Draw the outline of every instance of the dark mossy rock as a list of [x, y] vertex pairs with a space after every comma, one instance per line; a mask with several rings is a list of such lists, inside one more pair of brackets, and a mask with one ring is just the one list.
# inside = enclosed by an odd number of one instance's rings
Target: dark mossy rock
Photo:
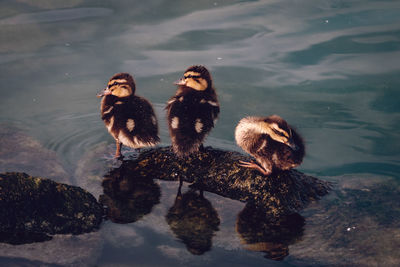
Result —
[[53, 234], [79, 234], [93, 231], [98, 228], [102, 220], [103, 214], [103, 208], [96, 200], [93, 196], [81, 188], [55, 182], [51, 180], [37, 177], [32, 177], [24, 173], [5, 173], [0, 175], [0, 242], [5, 242], [14, 244], [18, 244], [49, 240]]
[[162, 147], [143, 151], [136, 159], [123, 161], [124, 168], [129, 171], [131, 176], [142, 177], [149, 179], [180, 180], [193, 183], [193, 187], [218, 194], [225, 197], [245, 202], [251, 202], [258, 206], [264, 207], [266, 212], [274, 216], [296, 212], [303, 208], [311, 201], [316, 200], [328, 193], [331, 186], [329, 182], [312, 177], [295, 170], [280, 172], [267, 177], [254, 170], [244, 168], [239, 165], [239, 160], [251, 162], [251, 158], [237, 152], [220, 150], [209, 147], [203, 149], [199, 152], [180, 160], [171, 151], [170, 147]]

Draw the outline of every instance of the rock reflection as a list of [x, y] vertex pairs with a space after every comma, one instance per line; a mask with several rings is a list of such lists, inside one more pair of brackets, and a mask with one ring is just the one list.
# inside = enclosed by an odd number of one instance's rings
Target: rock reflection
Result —
[[300, 215], [296, 213], [277, 218], [268, 216], [264, 209], [248, 203], [243, 210], [238, 215], [236, 226], [236, 230], [240, 237], [246, 249], [254, 251], [265, 252], [265, 258], [276, 260], [283, 260], [289, 253], [288, 246], [300, 239], [303, 233], [304, 222], [304, 218]]
[[103, 189], [103, 195], [101, 195], [99, 201], [107, 207], [106, 216], [112, 221], [116, 223], [129, 223], [134, 222], [140, 219], [145, 215], [151, 212], [153, 206], [159, 203], [161, 194], [159, 185], [154, 182], [153, 179], [146, 176], [141, 176], [134, 172], [129, 171], [124, 162], [119, 168], [116, 168], [109, 172], [104, 178], [102, 183]]
[[204, 198], [203, 192], [201, 190], [198, 194], [195, 189], [191, 189], [182, 195], [181, 190], [181, 183], [174, 204], [169, 210], [166, 216], [166, 220], [171, 229], [180, 240], [185, 244], [188, 251], [195, 255], [201, 255], [210, 250], [212, 246], [212, 238], [215, 232], [219, 230], [220, 219], [216, 211], [213, 207], [210, 201]]
[[33, 243], [39, 242], [43, 242], [51, 240], [52, 238], [51, 236], [45, 233], [25, 232], [12, 233], [8, 232], [0, 232], [0, 243], [6, 243], [14, 245], [19, 245]]

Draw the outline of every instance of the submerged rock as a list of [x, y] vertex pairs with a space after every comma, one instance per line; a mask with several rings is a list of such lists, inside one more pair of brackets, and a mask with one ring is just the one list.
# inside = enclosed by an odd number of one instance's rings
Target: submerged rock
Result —
[[[101, 142], [85, 152], [82, 157], [78, 160], [74, 175], [76, 183], [73, 184], [85, 189], [97, 198], [97, 200], [103, 191], [102, 183], [104, 174], [112, 167], [114, 152], [115, 148], [113, 143], [111, 146], [104, 142]], [[105, 159], [105, 154], [110, 153], [109, 158]]]
[[285, 214], [289, 214], [300, 210], [311, 201], [315, 200], [328, 193], [330, 187], [330, 183], [304, 174], [298, 171], [293, 170], [276, 173], [266, 177], [254, 170], [244, 168], [239, 165], [239, 160], [248, 161], [252, 159], [237, 152], [219, 150], [208, 147], [197, 153], [183, 159], [177, 158], [171, 151], [169, 147], [163, 147], [148, 150], [142, 153], [135, 159], [122, 162], [124, 169], [133, 177], [140, 177], [150, 179], [173, 180], [179, 180], [193, 183], [193, 188], [202, 189], [226, 197], [244, 202], [250, 202], [265, 209], [265, 211], [275, 217]]
[[4, 242], [14, 244], [18, 244], [41, 241], [45, 241], [51, 239], [51, 235], [58, 234], [78, 234], [90, 232], [99, 228], [103, 214], [103, 209], [93, 196], [81, 188], [64, 184], [58, 183], [48, 179], [33, 177], [23, 173], [5, 173], [0, 175], [0, 242]]
[[51, 236], [51, 240], [44, 242], [27, 243], [25, 244], [15, 245], [4, 243], [0, 243], [0, 266], [50, 266], [54, 267], [59, 266], [95, 266], [103, 250], [104, 241], [100, 231], [93, 232], [79, 235], [73, 235], [69, 234], [63, 235], [57, 235]]
[[11, 172], [25, 172], [31, 174], [29, 175], [44, 177], [63, 183], [71, 183], [70, 175], [67, 174], [62, 165], [58, 159], [56, 152], [46, 149], [36, 140], [30, 136], [23, 130], [7, 124], [0, 124], [0, 173]]
[[[375, 180], [376, 184], [372, 184], [367, 177], [353, 179], [349, 175], [342, 185], [338, 185], [328, 197], [304, 210], [303, 215], [308, 223], [301, 241], [291, 246], [291, 254], [292, 260], [296, 266], [400, 266], [400, 211], [400, 184], [393, 180], [384, 181]], [[347, 186], [352, 182], [354, 183], [351, 187]]]

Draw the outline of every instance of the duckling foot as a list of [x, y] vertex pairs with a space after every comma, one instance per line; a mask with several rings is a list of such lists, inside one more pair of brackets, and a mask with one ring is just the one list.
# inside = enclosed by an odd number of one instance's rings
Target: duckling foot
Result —
[[113, 157], [117, 160], [123, 160], [124, 158], [125, 157], [121, 154], [117, 155], [117, 154]]
[[255, 169], [259, 171], [263, 174], [267, 176], [271, 174], [271, 172], [270, 170], [266, 170], [257, 164], [252, 162], [247, 162], [239, 160], [240, 163], [239, 164], [240, 166], [248, 168]]

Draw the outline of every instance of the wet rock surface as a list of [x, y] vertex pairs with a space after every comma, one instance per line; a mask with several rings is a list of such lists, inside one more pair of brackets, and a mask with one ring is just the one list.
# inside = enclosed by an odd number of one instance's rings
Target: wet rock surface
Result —
[[192, 183], [193, 188], [200, 189], [243, 202], [250, 202], [263, 207], [266, 212], [277, 217], [283, 214], [289, 214], [300, 210], [313, 201], [328, 193], [331, 186], [329, 182], [323, 181], [294, 170], [276, 173], [268, 177], [263, 176], [256, 171], [243, 168], [238, 164], [239, 160], [248, 161], [252, 159], [237, 152], [219, 150], [208, 147], [199, 152], [184, 159], [177, 158], [171, 151], [168, 146], [144, 151], [135, 159], [125, 160], [122, 164], [124, 169], [129, 172], [131, 176], [144, 177], [148, 179], [175, 180], [180, 180]]
[[5, 173], [0, 175], [0, 241], [12, 244], [19, 244], [50, 240], [52, 235], [59, 234], [80, 234], [90, 232], [98, 229], [102, 220], [103, 213], [103, 209], [93, 196], [81, 188], [64, 184], [58, 183], [48, 179], [33, 177], [23, 173]]
[[[160, 224], [173, 234], [178, 241], [183, 243], [190, 255], [200, 255], [212, 249], [212, 242], [221, 227], [221, 218], [208, 200], [203, 197], [202, 191], [218, 194], [214, 197], [225, 203], [228, 198], [247, 203], [246, 207], [237, 220], [235, 235], [245, 249], [262, 252], [266, 258], [280, 260], [288, 256], [289, 246], [298, 240], [303, 232], [303, 220], [296, 212], [302, 209], [309, 203], [328, 193], [330, 187], [329, 183], [301, 173], [295, 170], [275, 174], [269, 177], [264, 177], [256, 171], [243, 168], [238, 165], [239, 160], [248, 160], [252, 159], [237, 152], [219, 150], [208, 147], [198, 153], [184, 159], [179, 159], [166, 147], [144, 150], [140, 153], [128, 153], [124, 161], [117, 161], [99, 156], [104, 154], [108, 151], [106, 146], [100, 145], [94, 150], [87, 153], [75, 171], [77, 184], [96, 196], [100, 196], [98, 204], [94, 197], [84, 190], [77, 187], [57, 183], [47, 179], [32, 177], [22, 173], [5, 173], [0, 176], [1, 218], [0, 232], [2, 237], [0, 245], [0, 256], [24, 259], [29, 259], [29, 264], [59, 264], [63, 265], [95, 262], [104, 241], [101, 236], [102, 231], [96, 232], [102, 220], [103, 210], [102, 205], [107, 206], [106, 215], [113, 223], [126, 224], [129, 230], [133, 222], [138, 223], [146, 217], [154, 219], [154, 207], [159, 213], [161, 196], [167, 192], [161, 192], [160, 180], [165, 188], [178, 188], [179, 183], [169, 183], [168, 181], [186, 181], [189, 185], [188, 191], [177, 195], [174, 202], [166, 206], [165, 210], [155, 222], [148, 222], [159, 230]], [[48, 153], [35, 140], [21, 133], [21, 142], [17, 142], [16, 151], [22, 159], [22, 165], [18, 165], [17, 157], [4, 165], [8, 171], [11, 166], [17, 166], [16, 170], [25, 169], [50, 174], [50, 178], [58, 180], [62, 177], [68, 177], [60, 166], [51, 170], [40, 158], [40, 154], [31, 154], [29, 148], [32, 140], [32, 148]], [[71, 257], [61, 259], [55, 255], [67, 253]], [[3, 160], [11, 150], [2, 150]], [[3, 180], [14, 181], [9, 185], [3, 186]], [[52, 162], [56, 162], [56, 155], [49, 152], [49, 157], [54, 157]], [[291, 224], [292, 218], [300, 218]], [[50, 251], [46, 255], [40, 251]], [[13, 175], [15, 180], [7, 179]], [[282, 241], [281, 236], [288, 237]], [[9, 263], [6, 257], [4, 263]], [[96, 231], [88, 234], [81, 233]]]

